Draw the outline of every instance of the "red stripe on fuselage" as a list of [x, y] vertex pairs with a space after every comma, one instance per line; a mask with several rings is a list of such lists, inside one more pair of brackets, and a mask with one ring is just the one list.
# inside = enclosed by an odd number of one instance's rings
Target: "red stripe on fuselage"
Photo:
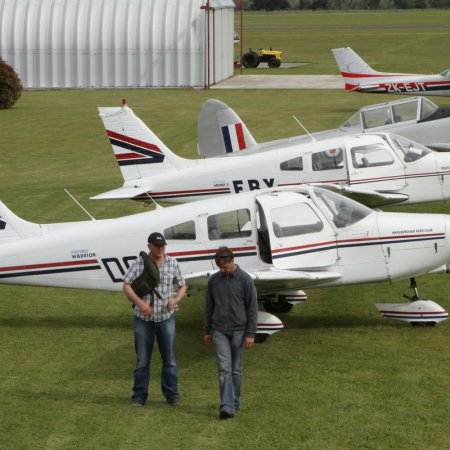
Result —
[[40, 269], [43, 268], [50, 268], [66, 266], [86, 265], [91, 264], [98, 264], [98, 262], [95, 258], [90, 260], [58, 262], [50, 263], [33, 264], [17, 266], [3, 267], [0, 268], [0, 272], [20, 270]]

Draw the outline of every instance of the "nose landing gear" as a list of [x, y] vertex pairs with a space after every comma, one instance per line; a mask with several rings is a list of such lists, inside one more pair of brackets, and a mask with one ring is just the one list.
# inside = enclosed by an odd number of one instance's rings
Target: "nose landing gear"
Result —
[[409, 303], [389, 304], [376, 304], [377, 309], [379, 310], [383, 317], [409, 322], [412, 326], [432, 326], [448, 318], [448, 312], [444, 310], [441, 306], [431, 300], [424, 300], [420, 298], [415, 278], [410, 278], [410, 287], [403, 293], [403, 297], [409, 300]]

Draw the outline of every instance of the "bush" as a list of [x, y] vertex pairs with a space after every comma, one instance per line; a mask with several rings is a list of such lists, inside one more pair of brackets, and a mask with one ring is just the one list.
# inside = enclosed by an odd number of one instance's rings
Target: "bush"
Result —
[[18, 75], [12, 67], [8, 64], [0, 57], [0, 109], [8, 109], [20, 98], [23, 88], [21, 81]]

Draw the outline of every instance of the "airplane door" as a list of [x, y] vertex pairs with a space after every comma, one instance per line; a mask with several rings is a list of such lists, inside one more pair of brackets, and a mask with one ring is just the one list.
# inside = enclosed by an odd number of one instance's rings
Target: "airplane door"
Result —
[[305, 196], [295, 192], [275, 192], [261, 194], [256, 197], [257, 207], [258, 251], [260, 257], [264, 262], [273, 264], [276, 268], [283, 269], [314, 268], [329, 266], [337, 261], [336, 237], [334, 230], [314, 204]]
[[349, 140], [346, 147], [348, 166], [348, 173], [350, 184], [354, 186], [359, 186], [369, 188], [375, 190], [384, 190], [393, 191], [402, 189], [406, 186], [405, 167], [393, 150], [380, 136], [359, 136]]

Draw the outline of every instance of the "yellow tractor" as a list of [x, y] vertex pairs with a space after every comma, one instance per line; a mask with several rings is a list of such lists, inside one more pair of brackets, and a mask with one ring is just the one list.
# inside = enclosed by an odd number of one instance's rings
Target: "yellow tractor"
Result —
[[249, 51], [242, 56], [242, 65], [246, 68], [256, 68], [262, 62], [267, 62], [269, 68], [276, 68], [280, 67], [281, 63], [281, 59], [282, 51], [272, 50], [259, 49], [259, 53], [255, 52], [250, 47]]

